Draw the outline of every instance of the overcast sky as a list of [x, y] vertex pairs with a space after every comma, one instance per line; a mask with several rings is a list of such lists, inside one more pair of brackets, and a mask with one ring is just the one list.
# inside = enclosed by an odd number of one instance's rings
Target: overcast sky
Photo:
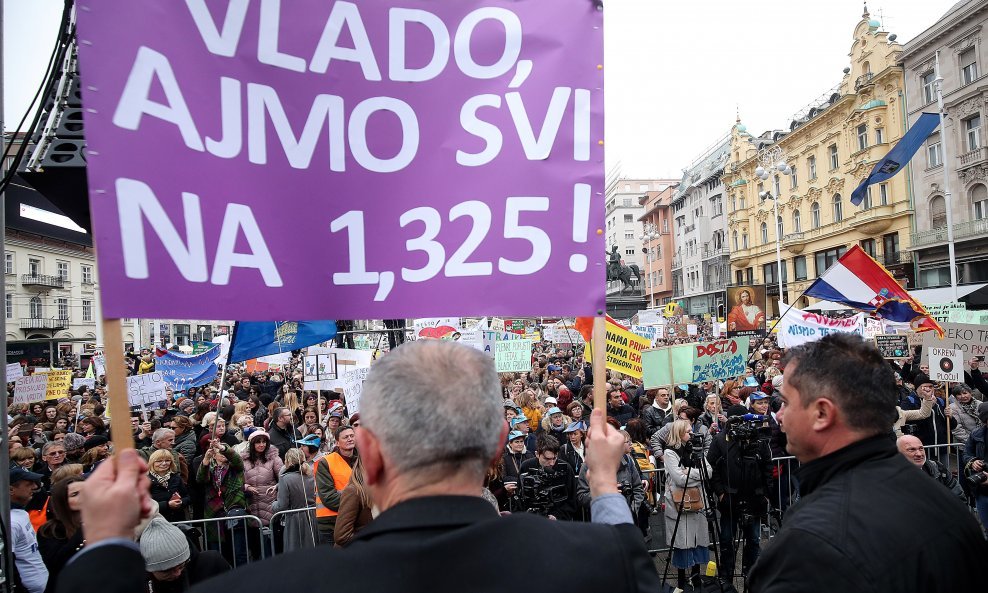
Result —
[[[625, 176], [680, 178], [682, 169], [730, 130], [738, 110], [749, 131], [757, 135], [768, 129], [788, 128], [790, 116], [840, 82], [848, 57], [853, 30], [862, 14], [862, 3], [856, 0], [832, 0], [809, 3], [792, 0], [605, 0], [605, 78], [607, 170], [619, 165]], [[4, 125], [7, 130], [16, 127], [40, 81], [55, 38], [63, 0], [15, 0], [4, 4]], [[886, 0], [868, 5], [872, 15], [904, 43], [933, 24], [956, 0]]]

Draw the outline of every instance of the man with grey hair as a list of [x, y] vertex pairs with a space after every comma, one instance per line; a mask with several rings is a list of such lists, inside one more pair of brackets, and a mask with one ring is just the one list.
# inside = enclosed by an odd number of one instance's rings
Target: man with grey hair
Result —
[[166, 450], [170, 452], [173, 458], [175, 465], [178, 469], [184, 484], [188, 484], [188, 464], [184, 457], [173, 449], [175, 442], [175, 431], [168, 428], [160, 428], [154, 431], [151, 438], [152, 442], [152, 446], [139, 449], [138, 452], [145, 461], [149, 460], [151, 455], [158, 450]]
[[[501, 450], [508, 431], [502, 413], [499, 381], [492, 360], [477, 350], [450, 342], [423, 340], [399, 346], [374, 364], [365, 383], [361, 403], [361, 425], [355, 433], [366, 485], [375, 506], [382, 512], [343, 549], [309, 548], [253, 564], [214, 579], [199, 591], [268, 590], [325, 590], [327, 574], [350, 590], [442, 593], [448, 591], [501, 591], [517, 586], [518, 574], [496, 569], [493, 562], [508, 546], [517, 557], [539, 557], [558, 570], [530, 572], [525, 584], [536, 590], [559, 586], [559, 574], [566, 574], [569, 592], [659, 591], [658, 575], [614, 479], [625, 446], [622, 434], [608, 426], [602, 409], [592, 413], [586, 460], [594, 520], [601, 525], [553, 521], [524, 512], [503, 517], [481, 496], [486, 471]], [[110, 463], [90, 478], [98, 487], [83, 490], [82, 521], [104, 541], [132, 527], [126, 519], [140, 514], [141, 501], [133, 484], [141, 485], [140, 468], [131, 468], [131, 457], [122, 453], [115, 474]], [[58, 591], [114, 593], [126, 589], [102, 587], [100, 574], [111, 566], [119, 574], [127, 574], [142, 561], [138, 553], [124, 543], [96, 543], [89, 544], [64, 570]], [[100, 512], [112, 505], [121, 512]], [[298, 570], [299, 566], [319, 567], [315, 570]]]

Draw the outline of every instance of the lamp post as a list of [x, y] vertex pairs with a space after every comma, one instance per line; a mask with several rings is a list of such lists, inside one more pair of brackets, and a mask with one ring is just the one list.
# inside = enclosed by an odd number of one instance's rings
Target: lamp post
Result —
[[639, 238], [643, 243], [643, 250], [646, 256], [646, 272], [647, 284], [649, 291], [649, 297], [650, 303], [649, 308], [655, 308], [654, 297], [654, 283], [651, 274], [651, 250], [649, 246], [650, 242], [659, 236], [658, 229], [655, 224], [648, 222], [643, 223], [644, 232]]
[[[774, 146], [759, 151], [758, 158], [760, 166], [755, 169], [755, 175], [763, 181], [767, 180], [775, 173], [789, 175], [793, 172], [791, 168], [786, 162], [786, 155], [780, 147]], [[780, 307], [779, 314], [783, 314], [782, 307], [786, 300], [783, 290], [783, 272], [781, 256], [781, 244], [782, 238], [779, 231], [779, 222], [778, 203], [780, 196], [774, 194], [770, 191], [764, 191], [759, 194], [760, 199], [772, 199], [774, 204], [777, 263], [776, 272], [778, 283]]]

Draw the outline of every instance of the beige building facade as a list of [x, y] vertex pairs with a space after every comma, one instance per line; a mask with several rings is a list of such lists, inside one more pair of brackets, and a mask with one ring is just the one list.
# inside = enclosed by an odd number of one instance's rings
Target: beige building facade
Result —
[[[902, 50], [866, 11], [853, 30], [849, 65], [840, 84], [794, 117], [787, 128], [753, 137], [739, 121], [732, 130], [729, 157], [723, 176], [729, 217], [728, 230], [732, 285], [767, 284], [769, 318], [778, 314], [778, 276], [776, 246], [780, 239], [784, 301], [804, 308], [816, 300], [800, 294], [850, 247], [856, 243], [886, 267], [907, 286], [914, 286], [912, 257], [909, 250], [911, 205], [907, 174], [870, 187], [869, 195], [859, 207], [850, 204], [851, 193], [905, 132], [904, 81], [899, 59]], [[760, 154], [774, 148], [780, 149], [793, 174], [774, 173], [764, 182], [755, 174]], [[766, 191], [778, 198], [778, 215], [776, 219], [773, 200], [760, 197]]]

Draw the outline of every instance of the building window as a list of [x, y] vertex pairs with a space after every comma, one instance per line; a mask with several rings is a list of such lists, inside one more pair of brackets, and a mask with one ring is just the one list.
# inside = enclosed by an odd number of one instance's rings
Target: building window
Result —
[[763, 194], [764, 196], [764, 184], [762, 183], [758, 183], [757, 185], [756, 192], [760, 201], [764, 200]]
[[93, 270], [92, 266], [86, 265], [82, 265], [81, 270], [82, 284], [93, 284]]
[[898, 232], [889, 234], [883, 236], [883, 244], [884, 256], [886, 261], [898, 261], [899, 247], [899, 241]]
[[37, 276], [41, 275], [41, 259], [31, 258], [29, 260], [29, 275], [33, 276]]
[[82, 300], [82, 320], [85, 322], [93, 322], [93, 309], [92, 304], [94, 303], [90, 300]]
[[781, 240], [784, 235], [784, 223], [782, 217], [778, 215], [777, 220], [777, 240]]
[[768, 243], [768, 237], [767, 224], [763, 222], [760, 226], [761, 240], [762, 244]]
[[930, 202], [930, 211], [931, 229], [941, 228], [946, 226], [946, 210], [945, 199], [940, 196], [935, 196]]
[[806, 260], [806, 256], [798, 256], [794, 258], [794, 266], [795, 278], [797, 281], [802, 280], [806, 280], [808, 277]]
[[56, 264], [57, 270], [57, 274], [60, 279], [64, 281], [69, 281], [69, 263], [64, 261], [57, 261]]
[[884, 128], [875, 128], [875, 144], [884, 144]]
[[662, 221], [662, 225], [663, 233], [668, 233], [669, 231], [669, 226], [668, 217], [664, 217]]
[[924, 103], [926, 104], [934, 102], [936, 99], [935, 82], [935, 74], [933, 71], [929, 71], [921, 76], [921, 86], [922, 84]]
[[868, 129], [867, 124], [862, 124], [857, 127], [857, 134], [858, 150], [865, 150], [868, 146]]
[[735, 251], [739, 250], [739, 236], [737, 231], [734, 231], [732, 236], [733, 238], [733, 248]]
[[625, 255], [627, 256], [631, 256], [635, 255], [635, 250], [632, 248], [628, 248], [627, 250], [626, 248]]
[[719, 195], [718, 197], [711, 199], [711, 205], [712, 217], [716, 217], [723, 214], [723, 208], [722, 199]]
[[927, 150], [928, 168], [933, 168], [942, 166], [943, 162], [941, 141], [940, 141], [940, 133], [936, 133], [931, 135], [927, 142]]
[[790, 189], [795, 190], [798, 185], [798, 176], [796, 167], [792, 167], [790, 173]]
[[775, 175], [773, 180], [774, 194], [777, 197], [781, 196], [781, 183], [779, 175]]
[[800, 210], [794, 210], [793, 215], [792, 213], [793, 231], [795, 234], [801, 232]]
[[740, 206], [738, 206], [742, 209], [746, 209], [746, 198], [744, 194], [741, 194], [739, 197], [740, 202]]
[[632, 232], [626, 232], [624, 236], [626, 240], [633, 240], [634, 238], [634, 233]]
[[640, 184], [639, 187], [639, 191], [644, 192], [650, 191], [649, 190], [649, 185], [647, 184]]
[[35, 296], [30, 299], [29, 311], [31, 319], [39, 319], [43, 318], [43, 305], [40, 297]]
[[876, 243], [874, 239], [861, 240], [860, 245], [863, 251], [873, 258], [877, 257], [876, 256]]
[[977, 220], [988, 218], [988, 188], [982, 184], [977, 184], [970, 190], [970, 195], [974, 208], [974, 218]]
[[971, 47], [960, 54], [960, 61], [962, 84], [966, 85], [971, 83], [978, 78], [978, 70], [975, 52], [975, 48]]
[[845, 246], [841, 246], [836, 248], [815, 253], [816, 275], [820, 276], [842, 256], [846, 250]]
[[5, 274], [11, 275], [15, 273], [14, 262], [14, 254], [10, 252], [5, 252]]
[[820, 207], [818, 202], [813, 202], [811, 206], [811, 227], [814, 229], [821, 227]]
[[744, 274], [743, 270], [736, 270], [735, 277], [735, 284], [738, 285], [743, 285], [744, 283]]
[[634, 219], [632, 214], [625, 214], [624, 217], [624, 222], [627, 223], [631, 223], [635, 220]]
[[872, 208], [872, 186], [868, 186], [866, 189], [865, 195], [859, 207], [862, 210], [866, 210]]
[[809, 180], [812, 181], [817, 178], [817, 174], [816, 161], [815, 156], [809, 156], [807, 161]]
[[749, 246], [748, 234], [743, 232], [742, 237], [742, 249], [747, 249]]
[[5, 303], [6, 319], [13, 319], [13, 295], [8, 292], [5, 296]]
[[56, 300], [58, 316], [59, 319], [68, 319], [69, 315], [69, 310], [68, 299], [64, 298], [57, 298]]
[[842, 199], [839, 193], [834, 195], [833, 202], [833, 219], [835, 223], [841, 222], [843, 218], [842, 205]]
[[879, 184], [880, 204], [883, 206], [887, 206], [889, 203], [889, 191], [887, 182]]
[[623, 201], [623, 207], [632, 207], [632, 199], [630, 198], [624, 198]]
[[839, 159], [838, 150], [836, 144], [832, 144], [829, 148], [830, 170], [833, 171], [839, 168]]
[[731, 212], [733, 212], [737, 210], [737, 199], [736, 195], [732, 194], [730, 198], [731, 202]]
[[972, 151], [981, 147], [980, 134], [980, 126], [981, 122], [980, 113], [964, 120], [964, 129], [966, 134], [967, 144], [967, 150]]

